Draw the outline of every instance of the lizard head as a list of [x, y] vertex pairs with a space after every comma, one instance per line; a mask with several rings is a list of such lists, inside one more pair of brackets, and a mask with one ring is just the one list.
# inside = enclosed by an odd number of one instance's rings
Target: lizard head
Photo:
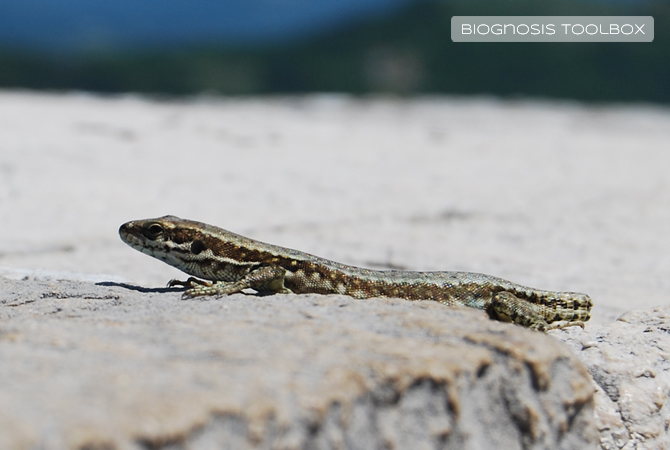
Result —
[[187, 254], [198, 254], [204, 250], [204, 245], [199, 238], [197, 227], [190, 226], [191, 222], [169, 215], [158, 218], [132, 221], [123, 224], [119, 229], [119, 234], [122, 240], [134, 249], [167, 262], [172, 252], [177, 252], [183, 256]]
[[211, 280], [222, 279], [230, 281], [238, 274], [231, 267], [247, 272], [249, 267], [257, 264], [255, 260], [249, 261], [244, 260], [240, 253], [250, 254], [253, 241], [225, 230], [202, 223], [183, 219], [170, 215], [157, 218], [131, 221], [123, 224], [119, 229], [119, 235], [126, 244], [139, 251], [162, 261], [191, 275]]

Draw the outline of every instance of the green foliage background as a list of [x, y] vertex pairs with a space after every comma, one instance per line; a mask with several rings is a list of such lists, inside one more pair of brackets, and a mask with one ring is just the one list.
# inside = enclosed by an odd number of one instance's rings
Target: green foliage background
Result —
[[[393, 14], [282, 45], [270, 44], [264, 47], [229, 48], [216, 45], [183, 48], [88, 52], [84, 54], [42, 54], [0, 50], [0, 87], [58, 90], [87, 90], [106, 93], [135, 92], [174, 95], [189, 95], [204, 92], [232, 95], [343, 92], [358, 94], [389, 92], [405, 95], [438, 93], [457, 94], [490, 94], [504, 96], [534, 96], [599, 101], [642, 101], [670, 103], [670, 2], [654, 1], [632, 4], [559, 0], [544, 2], [533, 0], [463, 0], [449, 1], [423, 0]], [[452, 43], [450, 35], [450, 19], [456, 15], [652, 15], [655, 20], [655, 41], [648, 43]]]

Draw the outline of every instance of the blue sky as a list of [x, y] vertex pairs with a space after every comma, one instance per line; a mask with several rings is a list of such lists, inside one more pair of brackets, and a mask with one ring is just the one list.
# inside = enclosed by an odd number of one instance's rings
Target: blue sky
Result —
[[283, 40], [331, 27], [356, 18], [391, 12], [396, 8], [414, 0], [0, 0], [0, 45], [4, 47], [29, 47], [51, 50], [75, 50], [103, 48], [158, 46], [189, 43], [228, 43], [233, 44]]

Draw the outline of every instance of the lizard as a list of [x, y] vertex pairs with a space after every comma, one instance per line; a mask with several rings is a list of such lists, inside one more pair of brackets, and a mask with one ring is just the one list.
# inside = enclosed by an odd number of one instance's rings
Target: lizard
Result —
[[182, 286], [186, 289], [182, 297], [186, 299], [204, 296], [223, 296], [251, 289], [260, 294], [343, 294], [359, 299], [380, 297], [413, 300], [433, 300], [449, 306], [456, 305], [478, 308], [485, 311], [491, 319], [515, 323], [538, 331], [573, 326], [582, 326], [589, 320], [592, 301], [588, 295], [574, 292], [557, 292], [530, 288], [488, 275], [466, 272], [428, 272], [393, 270], [373, 270], [343, 264], [299, 251], [254, 240], [214, 226], [169, 215], [158, 218], [132, 221], [122, 224], [119, 230], [120, 238], [132, 248], [158, 259], [190, 275], [186, 281], [172, 279], [167, 286]]

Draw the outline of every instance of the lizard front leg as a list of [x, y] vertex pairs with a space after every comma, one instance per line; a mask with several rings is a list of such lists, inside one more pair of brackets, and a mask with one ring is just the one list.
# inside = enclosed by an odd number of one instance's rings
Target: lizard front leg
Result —
[[182, 298], [192, 298], [202, 296], [215, 295], [217, 296], [228, 295], [241, 292], [245, 289], [252, 289], [262, 293], [291, 293], [293, 292], [284, 286], [285, 273], [285, 269], [278, 266], [263, 266], [253, 269], [238, 281], [230, 282], [218, 281], [213, 283], [193, 278], [189, 278], [186, 282], [180, 282], [176, 280], [171, 281], [169, 285], [182, 285], [190, 288], [183, 294]]
[[203, 280], [193, 277], [189, 277], [186, 281], [182, 281], [177, 279], [173, 279], [168, 282], [167, 287], [182, 286], [188, 288], [195, 288], [199, 286], [205, 286], [209, 287], [213, 285], [213, 283], [209, 281]]

